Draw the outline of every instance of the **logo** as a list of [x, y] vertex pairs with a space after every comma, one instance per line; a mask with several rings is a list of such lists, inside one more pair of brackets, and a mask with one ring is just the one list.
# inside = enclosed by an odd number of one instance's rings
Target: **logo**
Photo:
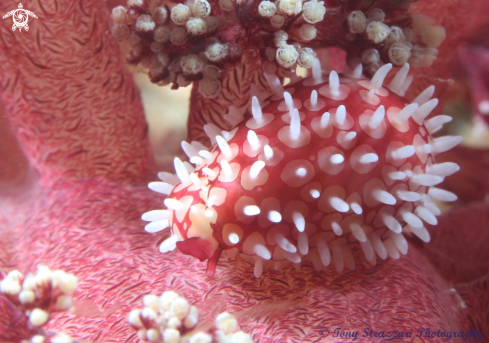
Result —
[[27, 31], [29, 30], [28, 21], [28, 17], [30, 16], [34, 18], [39, 18], [33, 12], [23, 9], [23, 5], [19, 2], [18, 9], [8, 12], [5, 16], [4, 14], [3, 19], [5, 19], [12, 16], [13, 18], [13, 22], [12, 31], [16, 31], [17, 27], [18, 28], [20, 32], [24, 28], [26, 32]]

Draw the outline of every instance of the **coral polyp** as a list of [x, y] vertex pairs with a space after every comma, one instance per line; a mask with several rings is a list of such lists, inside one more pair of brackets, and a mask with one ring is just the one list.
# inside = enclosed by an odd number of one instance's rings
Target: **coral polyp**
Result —
[[194, 166], [177, 158], [175, 162], [176, 175], [161, 174], [162, 182], [149, 183], [151, 189], [168, 195], [164, 202], [168, 209], [146, 213], [142, 219], [155, 220], [145, 228], [152, 233], [169, 227], [173, 235], [161, 244], [160, 251], [166, 252], [177, 248], [183, 253], [208, 261], [207, 274], [212, 275], [223, 250], [230, 258], [238, 254], [255, 265], [255, 276], [260, 277], [263, 267], [278, 268], [291, 263], [299, 269], [302, 262], [310, 261], [318, 272], [333, 263], [339, 273], [346, 267], [353, 271], [356, 259], [362, 258], [375, 265], [377, 259], [398, 258], [409, 250], [405, 236], [416, 236], [427, 243], [430, 239], [424, 223], [435, 225], [440, 211], [434, 201], [456, 201], [456, 195], [437, 187], [445, 177], [457, 171], [459, 167], [453, 163], [436, 164], [435, 155], [447, 151], [461, 142], [461, 136], [432, 137], [450, 117], [444, 115], [432, 116], [439, 101], [432, 98], [434, 87], [429, 87], [410, 103], [403, 96], [410, 82], [407, 65], [400, 69], [388, 85], [384, 80], [393, 65], [385, 65], [370, 79], [361, 76], [361, 69], [340, 75], [333, 71], [327, 76], [322, 75], [319, 67], [313, 77], [302, 79], [268, 96], [257, 94], [252, 98], [251, 111], [244, 118], [228, 113], [225, 117], [235, 126], [229, 131], [222, 131], [210, 123], [204, 128], [214, 145], [209, 151], [197, 142], [181, 144]]
[[[204, 66], [208, 65], [222, 71], [242, 62], [244, 53], [252, 51], [259, 52], [261, 63], [271, 61], [278, 67], [277, 76], [290, 77], [298, 65], [305, 68], [312, 68], [312, 62], [316, 55], [316, 49], [327, 47], [338, 47], [346, 52], [349, 60], [360, 59], [368, 76], [372, 76], [383, 64], [390, 63], [401, 66], [408, 62], [415, 67], [430, 66], [437, 55], [437, 49], [445, 37], [444, 28], [435, 25], [433, 20], [423, 15], [412, 15], [407, 11], [411, 1], [384, 2], [352, 1], [283, 0], [279, 1], [235, 1], [227, 0], [213, 1], [199, 0], [176, 4], [168, 1], [128, 1], [127, 7], [119, 6], [112, 11], [113, 26], [111, 32], [115, 39], [122, 42], [129, 63], [135, 65], [148, 74], [152, 82], [162, 85], [172, 84], [172, 88], [185, 87], [195, 81], [199, 82], [199, 93], [206, 98], [216, 99], [221, 93], [223, 77], [218, 73], [207, 73]], [[185, 67], [189, 56], [200, 67], [196, 69]]]

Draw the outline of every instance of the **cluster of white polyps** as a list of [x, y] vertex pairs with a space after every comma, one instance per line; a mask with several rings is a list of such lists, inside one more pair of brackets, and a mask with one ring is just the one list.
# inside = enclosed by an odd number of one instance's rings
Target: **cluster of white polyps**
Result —
[[[438, 53], [437, 49], [445, 37], [445, 31], [443, 27], [435, 25], [434, 20], [421, 14], [412, 15], [412, 26], [408, 27], [404, 27], [402, 20], [391, 20], [386, 24], [386, 14], [379, 8], [373, 8], [366, 13], [360, 10], [356, 10], [349, 13], [347, 17], [347, 28], [349, 40], [361, 40], [365, 48], [361, 56], [362, 62], [366, 70], [373, 74], [386, 62], [399, 66], [409, 63], [413, 67], [426, 67], [431, 66]], [[386, 56], [388, 61], [382, 61], [382, 56]]]
[[[61, 270], [52, 270], [44, 265], [38, 265], [36, 274], [29, 274], [25, 277], [18, 271], [11, 271], [0, 283], [0, 292], [13, 304], [28, 317], [29, 323], [33, 329], [39, 329], [49, 321], [50, 313], [68, 310], [72, 309], [72, 300], [70, 296], [76, 290], [78, 282], [77, 277]], [[70, 343], [74, 341], [69, 336], [62, 334], [49, 335], [51, 334], [40, 333], [35, 335], [28, 340], [24, 340], [23, 343]]]
[[240, 331], [237, 321], [233, 316], [227, 313], [222, 313], [216, 319], [216, 330], [214, 330], [214, 336], [208, 332], [198, 331], [194, 330], [199, 320], [199, 313], [197, 308], [189, 303], [187, 299], [172, 291], [166, 291], [159, 297], [155, 295], [147, 295], [143, 297], [143, 309], [133, 309], [128, 316], [128, 322], [136, 331], [140, 340], [156, 343], [179, 343], [183, 342], [196, 343], [212, 343], [214, 338], [219, 343], [252, 343], [251, 337], [247, 334]]
[[151, 81], [160, 85], [166, 85], [172, 83], [174, 88], [189, 86], [193, 81], [203, 79], [204, 87], [203, 97], [216, 97], [220, 92], [220, 81], [215, 77], [210, 77], [204, 70], [205, 66], [221, 62], [225, 59], [234, 58], [242, 53], [239, 44], [220, 44], [219, 39], [214, 36], [217, 30], [226, 26], [228, 22], [224, 16], [211, 16], [212, 10], [210, 3], [206, 0], [196, 0], [177, 4], [169, 1], [157, 0], [146, 1], [140, 0], [129, 0], [126, 6], [117, 6], [112, 11], [112, 18], [114, 23], [111, 29], [112, 38], [124, 43], [129, 52], [127, 56], [128, 62], [142, 67], [144, 71], [148, 73]]

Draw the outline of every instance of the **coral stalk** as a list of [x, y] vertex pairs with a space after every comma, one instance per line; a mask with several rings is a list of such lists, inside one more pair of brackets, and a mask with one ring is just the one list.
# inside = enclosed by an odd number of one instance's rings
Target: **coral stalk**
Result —
[[[99, 6], [97, 1], [58, 1], [45, 3], [35, 2], [29, 4], [29, 9], [39, 15], [39, 19], [25, 35], [10, 31], [9, 21], [2, 21], [2, 34], [0, 42], [0, 79], [1, 99], [7, 116], [24, 153], [35, 170], [39, 172], [44, 182], [51, 182], [68, 177], [78, 179], [96, 178], [115, 181], [138, 181], [148, 169], [150, 162], [148, 148], [147, 127], [137, 89], [130, 74], [123, 70], [123, 62], [119, 55], [117, 44], [107, 34], [107, 10]], [[5, 13], [12, 8], [13, 2], [1, 2], [0, 12]]]

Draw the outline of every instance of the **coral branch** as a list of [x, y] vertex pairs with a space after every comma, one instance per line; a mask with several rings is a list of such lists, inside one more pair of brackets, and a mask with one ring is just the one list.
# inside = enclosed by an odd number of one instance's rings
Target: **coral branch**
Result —
[[[2, 30], [0, 42], [0, 91], [6, 114], [9, 118], [21, 146], [33, 166], [41, 175], [44, 180], [54, 180], [61, 177], [86, 178], [100, 177], [104, 179], [133, 181], [140, 178], [149, 164], [147, 129], [139, 96], [131, 75], [123, 71], [123, 63], [119, 55], [117, 43], [106, 34], [109, 13], [101, 1], [53, 1], [49, 2], [32, 2], [28, 9], [38, 14], [39, 19], [32, 19], [30, 32], [12, 32], [7, 21], [2, 21]], [[6, 13], [13, 4], [9, 2], [1, 2], [0, 13]]]

